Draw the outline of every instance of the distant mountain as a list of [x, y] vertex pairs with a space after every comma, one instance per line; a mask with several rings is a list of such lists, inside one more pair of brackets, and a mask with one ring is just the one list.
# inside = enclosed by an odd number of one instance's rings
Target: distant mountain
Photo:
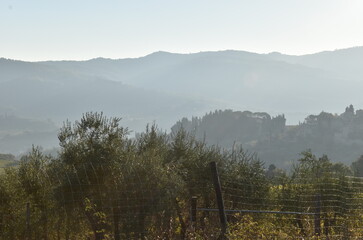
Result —
[[362, 66], [363, 58], [363, 47], [356, 47], [350, 48], [337, 50], [333, 51], [326, 51], [318, 53], [299, 56], [283, 55], [284, 54], [275, 53], [269, 54], [269, 57], [274, 60], [279, 60], [284, 61], [288, 63], [297, 64], [327, 71], [347, 80], [362, 80], [363, 76], [363, 70]]
[[266, 111], [274, 113], [285, 113], [289, 123], [296, 123], [312, 112], [318, 113], [323, 110], [337, 112], [348, 104], [353, 103], [358, 106], [363, 106], [363, 100], [360, 96], [359, 87], [363, 87], [363, 82], [356, 80], [363, 77], [363, 71], [359, 64], [363, 58], [363, 51], [361, 47], [330, 52], [324, 52], [311, 55], [292, 56], [275, 53], [271, 54], [259, 54], [241, 51], [233, 51], [205, 52], [190, 54], [176, 54], [164, 52], [157, 52], [141, 58], [112, 60], [99, 58], [86, 61], [42, 62], [41, 64], [58, 68], [80, 74], [87, 74], [91, 76], [101, 76], [114, 81], [119, 81], [129, 85], [200, 99], [217, 103], [221, 108], [248, 109], [255, 111]]
[[184, 116], [200, 116], [206, 112], [216, 109], [248, 109], [255, 112], [264, 111], [274, 115], [284, 112], [288, 124], [301, 122], [309, 114], [316, 114], [322, 111], [337, 112], [352, 102], [356, 107], [363, 107], [360, 90], [363, 86], [363, 71], [360, 65], [363, 55], [363, 48], [354, 48], [301, 56], [290, 56], [277, 53], [259, 54], [242, 51], [203, 52], [191, 54], [177, 54], [165, 52], [156, 52], [141, 58], [127, 59], [109, 59], [99, 58], [86, 61], [61, 61], [27, 62], [0, 58], [0, 115], [11, 115], [34, 119], [50, 119], [59, 127], [65, 119], [76, 120], [86, 111], [102, 111], [109, 116], [119, 116], [123, 118], [123, 124], [136, 131], [142, 131], [146, 123], [156, 121], [162, 128], [167, 129], [176, 121]]
[[[1, 59], [0, 64], [0, 152], [17, 154], [28, 150], [32, 144], [41, 145], [46, 148], [58, 146], [57, 132], [63, 121], [68, 119], [72, 121], [79, 119], [86, 111], [102, 111], [108, 116], [117, 116], [122, 118], [122, 124], [132, 131], [142, 131], [147, 123], [156, 122], [165, 128], [169, 127], [179, 118], [186, 115], [199, 114], [207, 110], [214, 104], [201, 100], [134, 86], [110, 80], [105, 77], [63, 69], [56, 66], [50, 66], [40, 63], [30, 63]], [[47, 129], [49, 124], [45, 119], [51, 119], [56, 127], [51, 130]], [[40, 119], [44, 129], [39, 128], [31, 119]], [[4, 122], [1, 116], [16, 116], [12, 121]], [[7, 127], [11, 125], [19, 130], [10, 132]], [[22, 121], [18, 119], [29, 119], [29, 121]], [[1, 132], [3, 128], [8, 132]], [[27, 125], [26, 129], [22, 128]]]
[[[0, 72], [0, 108], [4, 113], [40, 119], [45, 119], [50, 118], [59, 124], [67, 119], [76, 120], [86, 111], [102, 111], [111, 116], [121, 116], [128, 125], [135, 130], [141, 130], [147, 122], [157, 121], [164, 126], [169, 126], [180, 117], [186, 114], [195, 114], [206, 110], [210, 105], [201, 100], [183, 97], [154, 90], [133, 86], [110, 80], [102, 76], [97, 76], [86, 72], [82, 73], [54, 66], [50, 66], [40, 63], [27, 63], [2, 59], [0, 65], [8, 71]], [[10, 66], [8, 70], [5, 66]]]

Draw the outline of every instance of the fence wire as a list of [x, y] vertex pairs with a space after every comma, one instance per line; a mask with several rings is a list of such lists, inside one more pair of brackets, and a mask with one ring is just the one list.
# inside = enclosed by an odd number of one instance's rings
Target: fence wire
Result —
[[[0, 175], [0, 239], [117, 239], [218, 239], [221, 235], [221, 227], [211, 172], [207, 160], [199, 165], [190, 161], [191, 166], [185, 167], [169, 162], [155, 162], [150, 155], [107, 163], [94, 161], [66, 164], [35, 151], [17, 167], [6, 168]], [[223, 200], [229, 228], [224, 238], [236, 239], [363, 239], [363, 178], [346, 176], [338, 172], [320, 172], [307, 176], [305, 171], [296, 171], [293, 175], [282, 174], [271, 177], [266, 172], [253, 170], [244, 172], [237, 166], [232, 170], [221, 162], [219, 166]], [[192, 207], [191, 198], [196, 196], [197, 202], [195, 220], [191, 215]]]
[[[265, 234], [266, 239], [293, 239], [298, 237], [305, 239], [362, 239], [363, 235], [363, 197], [362, 193], [363, 187], [363, 178], [348, 176], [342, 176], [335, 172], [326, 172], [313, 177], [307, 177], [295, 176], [287, 179], [286, 176], [275, 177], [266, 185], [264, 184], [259, 186], [251, 183], [246, 178], [239, 181], [226, 175], [221, 178], [226, 211], [232, 229], [245, 226], [240, 222], [252, 223], [258, 226], [267, 226], [270, 230], [270, 234]], [[229, 210], [235, 210], [236, 214]]]

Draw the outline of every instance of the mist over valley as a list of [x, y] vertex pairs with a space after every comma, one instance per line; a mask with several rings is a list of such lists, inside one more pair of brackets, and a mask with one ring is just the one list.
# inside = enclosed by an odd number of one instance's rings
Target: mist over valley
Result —
[[[141, 58], [117, 59], [98, 58], [85, 61], [57, 61], [27, 62], [0, 58], [0, 152], [5, 153], [20, 154], [26, 152], [33, 144], [48, 149], [58, 146], [57, 132], [65, 120], [73, 121], [78, 119], [86, 112], [102, 112], [107, 116], [121, 117], [123, 125], [131, 130], [131, 135], [144, 131], [146, 124], [155, 122], [164, 131], [170, 132], [171, 127], [184, 118], [200, 117], [216, 110], [233, 109], [225, 112], [227, 121], [218, 121], [211, 127], [200, 126], [195, 130], [199, 137], [206, 136], [207, 142], [229, 149], [236, 142], [247, 150], [256, 152], [261, 159], [267, 163], [276, 163], [284, 166], [297, 157], [299, 152], [310, 149], [320, 154], [328, 154], [335, 161], [351, 162], [360, 156], [362, 141], [344, 141], [336, 135], [353, 127], [350, 122], [332, 125], [331, 135], [319, 135], [315, 130], [309, 130], [327, 144], [336, 141], [341, 141], [347, 150], [339, 151], [334, 144], [329, 147], [317, 145], [307, 139], [305, 143], [297, 142], [303, 128], [307, 128], [310, 114], [318, 116], [323, 111], [339, 117], [351, 103], [358, 111], [363, 105], [360, 90], [363, 86], [363, 71], [358, 65], [363, 59], [363, 47], [345, 49], [300, 56], [285, 55], [280, 53], [261, 54], [234, 50], [185, 54], [178, 54], [166, 52], [156, 52]], [[261, 132], [261, 124], [246, 127], [251, 119], [241, 117], [244, 111], [263, 115], [270, 120], [283, 115], [285, 120], [283, 126], [270, 126], [270, 131], [279, 133], [268, 140], [274, 144], [261, 146], [267, 135]], [[353, 124], [359, 127], [363, 119], [356, 117]], [[343, 152], [350, 150], [350, 154], [343, 158]], [[232, 121], [234, 117], [241, 119], [237, 122]], [[235, 133], [229, 136], [228, 131]]]

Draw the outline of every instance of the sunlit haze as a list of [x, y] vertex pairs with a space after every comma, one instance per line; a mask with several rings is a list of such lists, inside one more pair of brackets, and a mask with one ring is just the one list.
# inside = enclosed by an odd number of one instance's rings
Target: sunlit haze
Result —
[[197, 1], [193, 0], [175, 1], [160, 0], [150, 1], [72, 1], [68, 0], [54, 1], [2, 0], [0, 4], [0, 57], [29, 61], [69, 59], [80, 60], [99, 57], [114, 58], [140, 57], [159, 50], [180, 53], [233, 49], [261, 53], [276, 51], [288, 54], [298, 55], [363, 45], [363, 1], [355, 0], [346, 1], [336, 0], [281, 0], [277, 1], [263, 0], [246, 1], [242, 0], [221, 1], [213, 0]]

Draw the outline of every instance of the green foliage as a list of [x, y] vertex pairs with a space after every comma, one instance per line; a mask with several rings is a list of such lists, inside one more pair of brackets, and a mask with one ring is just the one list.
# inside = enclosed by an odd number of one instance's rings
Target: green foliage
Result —
[[228, 239], [235, 240], [248, 240], [252, 239], [261, 240], [293, 240], [297, 238], [301, 234], [299, 229], [293, 225], [289, 228], [284, 228], [279, 224], [281, 223], [276, 221], [272, 222], [267, 220], [261, 220], [257, 221], [248, 215], [242, 216], [236, 215], [238, 216], [234, 216], [239, 220], [234, 224], [230, 225], [230, 231], [228, 235]]
[[287, 169], [291, 167], [291, 160], [298, 158], [298, 153], [305, 149], [311, 149], [317, 155], [329, 154], [329, 157], [335, 162], [343, 162], [348, 165], [362, 154], [363, 142], [363, 110], [354, 110], [353, 105], [346, 108], [345, 112], [339, 115], [325, 112], [315, 115], [309, 115], [303, 122], [296, 125], [286, 125], [286, 120], [284, 115], [280, 115], [273, 117], [266, 113], [244, 111], [220, 110], [208, 113], [202, 117], [189, 119], [185, 118], [179, 121], [172, 127], [172, 131], [177, 132], [180, 128], [184, 128], [188, 133], [195, 135], [197, 140], [205, 141], [209, 145], [218, 145], [221, 147], [229, 149], [234, 145], [239, 146], [243, 146], [245, 150], [253, 152], [258, 152], [260, 159], [267, 163], [268, 165], [272, 164]]
[[[67, 121], [59, 133], [60, 153], [57, 157], [47, 156], [38, 148], [33, 147], [32, 151], [21, 159], [17, 168], [7, 168], [0, 176], [0, 239], [25, 239], [28, 233], [34, 239], [184, 239], [215, 239], [220, 234], [218, 215], [212, 212], [198, 211], [196, 227], [190, 222], [190, 198], [195, 195], [198, 200], [198, 208], [216, 208], [214, 188], [212, 184], [209, 162], [215, 161], [218, 166], [226, 209], [239, 209], [299, 212], [310, 213], [316, 211], [316, 197], [319, 196], [321, 203], [320, 209], [322, 217], [321, 225], [329, 235], [357, 237], [360, 233], [362, 219], [359, 210], [352, 207], [362, 204], [359, 179], [352, 179], [350, 169], [342, 164], [332, 163], [327, 156], [317, 157], [308, 151], [304, 152], [289, 174], [273, 166], [266, 170], [264, 165], [255, 154], [251, 154], [237, 146], [232, 150], [224, 150], [197, 139], [182, 128], [170, 136], [158, 129], [156, 125], [147, 126], [144, 132], [133, 139], [128, 139], [128, 130], [120, 126], [120, 118], [107, 118], [98, 113], [86, 113], [79, 122], [72, 124]], [[230, 239], [295, 239], [313, 236], [313, 215], [303, 217], [297, 216], [291, 217], [269, 213], [274, 222], [255, 214], [228, 215]], [[30, 234], [27, 229], [25, 209], [28, 202], [31, 208]]]

